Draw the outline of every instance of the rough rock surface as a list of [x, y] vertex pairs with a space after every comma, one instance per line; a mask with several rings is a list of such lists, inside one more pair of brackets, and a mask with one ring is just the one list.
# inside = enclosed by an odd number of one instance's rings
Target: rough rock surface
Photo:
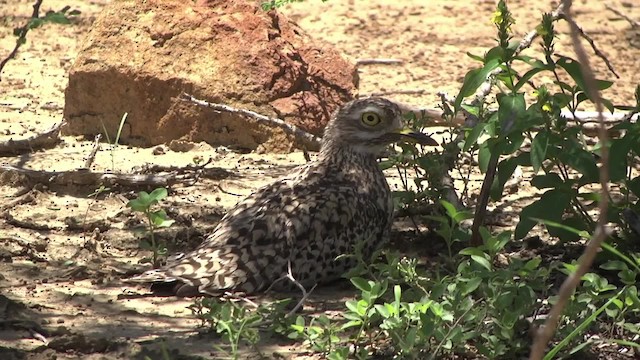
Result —
[[353, 97], [358, 82], [356, 69], [331, 47], [313, 40], [282, 14], [262, 11], [255, 2], [240, 0], [183, 1], [169, 0], [127, 1], [113, 1], [96, 20], [69, 74], [64, 113], [67, 123], [63, 133], [89, 136], [104, 132], [103, 123], [113, 141], [123, 114], [128, 113], [121, 137], [123, 143], [150, 146], [176, 139], [276, 152], [290, 151], [295, 145], [293, 139], [281, 130], [246, 119], [234, 114], [215, 112], [177, 99], [179, 93], [188, 92], [199, 98], [278, 117], [319, 136], [335, 108]]

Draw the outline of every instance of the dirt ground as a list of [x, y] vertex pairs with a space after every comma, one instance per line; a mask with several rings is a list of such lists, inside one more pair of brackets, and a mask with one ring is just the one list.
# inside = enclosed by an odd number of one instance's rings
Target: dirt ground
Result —
[[[130, 230], [140, 219], [125, 207], [138, 189], [114, 188], [92, 197], [96, 187], [63, 186], [47, 187], [23, 183], [21, 179], [0, 174], [0, 207], [5, 214], [0, 223], [0, 359], [132, 359], [159, 359], [161, 344], [180, 352], [172, 358], [220, 358], [212, 346], [212, 338], [197, 335], [197, 322], [186, 307], [193, 300], [147, 296], [146, 288], [124, 284], [120, 279], [134, 270], [145, 253], [139, 250], [135, 234]], [[437, 107], [439, 90], [455, 96], [465, 72], [475, 64], [465, 53], [481, 54], [494, 45], [495, 32], [490, 21], [495, 1], [351, 0], [309, 0], [283, 9], [312, 36], [332, 43], [350, 59], [377, 58], [401, 58], [402, 65], [370, 65], [360, 67], [360, 94], [406, 91], [410, 94], [392, 94], [388, 97], [418, 106]], [[306, 161], [299, 151], [287, 155], [243, 154], [201, 143], [188, 152], [119, 146], [112, 150], [105, 143], [95, 158], [96, 170], [126, 172], [145, 164], [187, 166], [197, 157], [213, 160], [209, 167], [224, 169], [193, 184], [175, 185], [164, 203], [176, 224], [161, 234], [163, 238], [173, 240], [174, 248], [192, 248], [243, 195], [287, 172], [291, 167]], [[68, 71], [87, 32], [107, 0], [45, 0], [42, 10], [59, 9], [67, 5], [82, 12], [77, 22], [69, 26], [48, 25], [32, 31], [17, 57], [5, 66], [0, 84], [0, 141], [30, 137], [61, 121]], [[634, 86], [640, 82], [638, 36], [632, 32], [630, 24], [604, 8], [605, 2], [640, 21], [640, 4], [630, 1], [581, 0], [574, 3], [578, 23], [590, 34], [621, 77], [604, 95], [618, 104], [632, 104]], [[53, 149], [0, 159], [0, 163], [40, 170], [68, 170], [81, 168], [94, 144], [81, 138], [67, 137]], [[0, 58], [4, 58], [14, 46], [13, 28], [22, 25], [31, 13], [32, 0], [0, 0]], [[554, 2], [518, 0], [508, 2], [517, 22], [514, 30], [518, 38], [535, 27], [542, 12], [554, 9]], [[268, 358], [300, 359], [309, 356], [301, 346], [278, 340], [265, 342], [259, 349]], [[525, 179], [516, 193], [505, 197], [502, 204], [506, 226], [512, 224], [523, 201], [530, 201], [532, 188]], [[329, 289], [321, 289], [312, 297], [308, 312], [327, 302], [344, 301]], [[592, 58], [600, 78], [612, 79], [601, 59]], [[564, 35], [557, 47], [559, 53], [574, 56]], [[48, 330], [48, 347], [37, 335], [38, 325]], [[473, 192], [481, 183], [473, 182]]]

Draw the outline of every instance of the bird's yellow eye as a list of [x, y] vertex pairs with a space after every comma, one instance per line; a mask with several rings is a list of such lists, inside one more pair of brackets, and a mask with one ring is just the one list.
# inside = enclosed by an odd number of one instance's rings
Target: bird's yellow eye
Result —
[[365, 112], [364, 114], [363, 112], [361, 119], [362, 123], [363, 123], [368, 126], [373, 126], [378, 125], [381, 121], [380, 117], [377, 113], [373, 112]]

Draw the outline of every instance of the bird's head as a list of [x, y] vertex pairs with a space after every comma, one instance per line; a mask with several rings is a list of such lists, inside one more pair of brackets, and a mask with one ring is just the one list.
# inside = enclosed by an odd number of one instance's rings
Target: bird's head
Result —
[[436, 141], [425, 134], [414, 131], [406, 126], [399, 105], [389, 100], [378, 97], [371, 97], [354, 100], [346, 104], [337, 111], [325, 128], [321, 153], [341, 149], [349, 149], [357, 152], [377, 155], [389, 144], [400, 141], [404, 141], [433, 146], [439, 145]]

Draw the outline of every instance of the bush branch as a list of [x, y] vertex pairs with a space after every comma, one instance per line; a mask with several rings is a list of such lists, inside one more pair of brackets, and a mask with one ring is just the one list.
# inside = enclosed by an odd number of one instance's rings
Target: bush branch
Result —
[[580, 30], [572, 19], [571, 12], [572, 0], [562, 0], [566, 7], [565, 15], [571, 28], [570, 34], [576, 54], [584, 75], [585, 85], [592, 97], [599, 115], [600, 124], [599, 131], [599, 142], [604, 145], [601, 148], [601, 161], [600, 174], [601, 192], [599, 204], [599, 216], [595, 231], [592, 237], [580, 258], [576, 271], [565, 280], [560, 288], [557, 301], [552, 308], [544, 324], [538, 331], [534, 340], [529, 359], [534, 360], [542, 359], [548, 343], [552, 338], [563, 310], [581, 280], [582, 276], [589, 270], [603, 240], [610, 234], [611, 230], [606, 226], [607, 220], [607, 210], [609, 195], [608, 187], [609, 165], [608, 137], [602, 116], [603, 106], [599, 91], [596, 85], [595, 77], [590, 65], [588, 57], [580, 42]]

